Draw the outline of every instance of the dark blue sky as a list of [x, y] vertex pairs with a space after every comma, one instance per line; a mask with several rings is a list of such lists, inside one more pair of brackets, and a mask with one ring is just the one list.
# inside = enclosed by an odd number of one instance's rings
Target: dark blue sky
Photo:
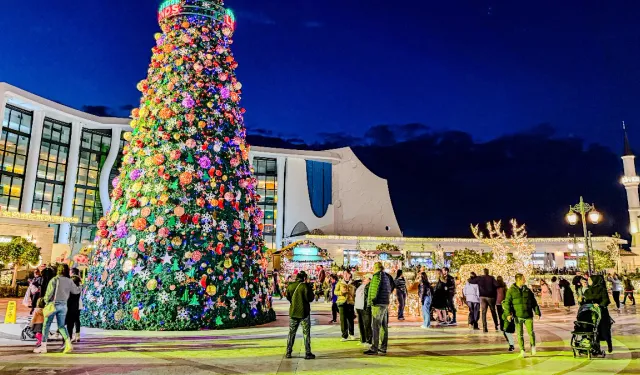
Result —
[[[480, 141], [549, 121], [561, 135], [572, 135], [598, 141], [618, 151], [620, 146], [619, 121], [626, 120], [640, 144], [640, 28], [636, 27], [640, 12], [640, 2], [636, 1], [412, 0], [318, 0], [227, 0], [226, 5], [237, 11], [238, 27], [233, 48], [240, 65], [237, 73], [244, 86], [243, 105], [247, 107], [247, 124], [250, 129], [268, 129], [282, 135], [314, 139], [319, 132], [345, 132], [360, 137], [371, 125], [421, 122], [437, 130], [452, 129], [468, 131]], [[158, 31], [155, 0], [69, 1], [32, 0], [11, 2], [0, 14], [3, 35], [0, 79], [71, 106], [104, 105], [115, 108], [139, 102], [135, 84], [146, 75], [154, 33]]]

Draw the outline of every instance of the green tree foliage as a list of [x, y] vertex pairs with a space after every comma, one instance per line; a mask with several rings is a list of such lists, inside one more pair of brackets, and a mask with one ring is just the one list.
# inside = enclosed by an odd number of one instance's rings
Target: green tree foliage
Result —
[[[591, 261], [595, 272], [599, 272], [607, 269], [614, 268], [616, 265], [614, 254], [610, 251], [606, 250], [590, 250]], [[584, 270], [588, 270], [588, 258], [585, 253], [585, 255], [580, 257], [578, 261], [578, 265], [579, 269]]]
[[15, 287], [17, 282], [17, 274], [19, 269], [29, 264], [34, 264], [38, 262], [41, 249], [31, 242], [21, 237], [14, 237], [12, 241], [6, 244], [0, 245], [0, 261], [4, 264], [13, 264], [14, 273], [12, 283], [12, 287]]
[[452, 254], [451, 261], [450, 267], [454, 273], [458, 271], [462, 265], [469, 264], [484, 264], [490, 262], [492, 259], [492, 253], [482, 253], [478, 251], [467, 249], [457, 250]]

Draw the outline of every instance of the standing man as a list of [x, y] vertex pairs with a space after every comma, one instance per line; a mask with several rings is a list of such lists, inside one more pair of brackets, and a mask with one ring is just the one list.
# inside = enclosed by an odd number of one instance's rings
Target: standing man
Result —
[[310, 336], [310, 329], [311, 325], [310, 314], [310, 302], [313, 301], [314, 295], [313, 288], [308, 282], [307, 275], [304, 271], [300, 271], [296, 277], [296, 281], [288, 285], [286, 297], [291, 302], [289, 310], [290, 322], [288, 340], [287, 345], [286, 358], [292, 358], [292, 351], [298, 327], [302, 324], [304, 342], [306, 353], [305, 360], [315, 359], [315, 355], [311, 353]]
[[452, 312], [453, 318], [450, 325], [457, 325], [456, 313], [457, 313], [454, 300], [455, 297], [456, 287], [455, 279], [449, 273], [449, 268], [445, 266], [442, 270], [443, 276], [446, 280], [445, 285], [445, 289], [447, 292], [447, 305], [450, 311]]
[[490, 309], [496, 331], [499, 331], [499, 326], [496, 309], [496, 305], [497, 289], [498, 285], [497, 281], [494, 277], [489, 275], [489, 270], [485, 267], [483, 276], [477, 277], [469, 282], [478, 285], [480, 298], [480, 304], [483, 328], [484, 333], [488, 332], [487, 319], [487, 308]]
[[[380, 261], [374, 264], [374, 273], [369, 288], [368, 303], [371, 307], [372, 325], [372, 344], [369, 350], [365, 351], [364, 354], [371, 355], [386, 354], [388, 341], [388, 307], [390, 299], [390, 295], [395, 288], [394, 283], [391, 276], [384, 272], [384, 267]], [[380, 343], [380, 334], [382, 330], [382, 338]]]
[[344, 272], [342, 277], [336, 286], [335, 290], [335, 294], [337, 297], [336, 304], [337, 302], [340, 318], [340, 322], [342, 334], [342, 340], [340, 341], [354, 340], [354, 329], [355, 311], [354, 307], [355, 301], [355, 287], [352, 282], [352, 276], [351, 271], [347, 269]]
[[356, 289], [355, 308], [358, 316], [358, 320], [360, 335], [360, 339], [361, 345], [371, 345], [372, 338], [371, 309], [367, 302], [370, 283], [372, 276], [368, 274], [364, 278], [362, 284]]
[[471, 271], [470, 277], [464, 287], [462, 293], [467, 305], [469, 309], [468, 323], [470, 328], [474, 330], [479, 330], [478, 324], [480, 304], [481, 300], [479, 293], [479, 288], [477, 284], [477, 277], [475, 273]]
[[525, 278], [521, 273], [515, 275], [515, 283], [508, 290], [503, 304], [504, 312], [503, 318], [510, 322], [515, 318], [516, 330], [518, 337], [518, 342], [521, 350], [520, 353], [521, 357], [525, 357], [523, 324], [525, 325], [530, 339], [531, 351], [532, 356], [536, 354], [535, 335], [533, 328], [533, 321], [534, 313], [541, 319], [541, 313], [533, 292], [525, 285]]
[[403, 271], [398, 268], [396, 278], [394, 281], [396, 291], [396, 295], [398, 302], [398, 320], [405, 320], [404, 315], [404, 311], [407, 298], [407, 292], [406, 281], [403, 275]]

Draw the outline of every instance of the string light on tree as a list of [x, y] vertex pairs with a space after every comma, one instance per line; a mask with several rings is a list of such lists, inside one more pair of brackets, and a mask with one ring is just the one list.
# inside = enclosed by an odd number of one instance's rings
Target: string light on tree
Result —
[[479, 229], [479, 225], [471, 226], [471, 230], [475, 238], [491, 248], [492, 254], [492, 262], [484, 264], [467, 264], [460, 267], [460, 274], [467, 275], [471, 272], [476, 272], [479, 276], [484, 268], [489, 269], [492, 275], [498, 276], [502, 276], [506, 282], [514, 282], [514, 277], [516, 273], [522, 273], [527, 280], [532, 273], [532, 255], [535, 248], [527, 236], [525, 225], [519, 225], [515, 219], [510, 220], [511, 228], [511, 236], [507, 236], [501, 227], [501, 221], [496, 221], [487, 223], [487, 235]]

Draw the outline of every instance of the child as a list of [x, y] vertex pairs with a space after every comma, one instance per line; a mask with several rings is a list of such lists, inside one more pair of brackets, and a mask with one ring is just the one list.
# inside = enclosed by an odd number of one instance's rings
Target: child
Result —
[[36, 346], [39, 347], [42, 342], [42, 332], [44, 320], [43, 310], [45, 306], [44, 298], [38, 298], [36, 306], [30, 325], [32, 329], [35, 334], [37, 341]]

